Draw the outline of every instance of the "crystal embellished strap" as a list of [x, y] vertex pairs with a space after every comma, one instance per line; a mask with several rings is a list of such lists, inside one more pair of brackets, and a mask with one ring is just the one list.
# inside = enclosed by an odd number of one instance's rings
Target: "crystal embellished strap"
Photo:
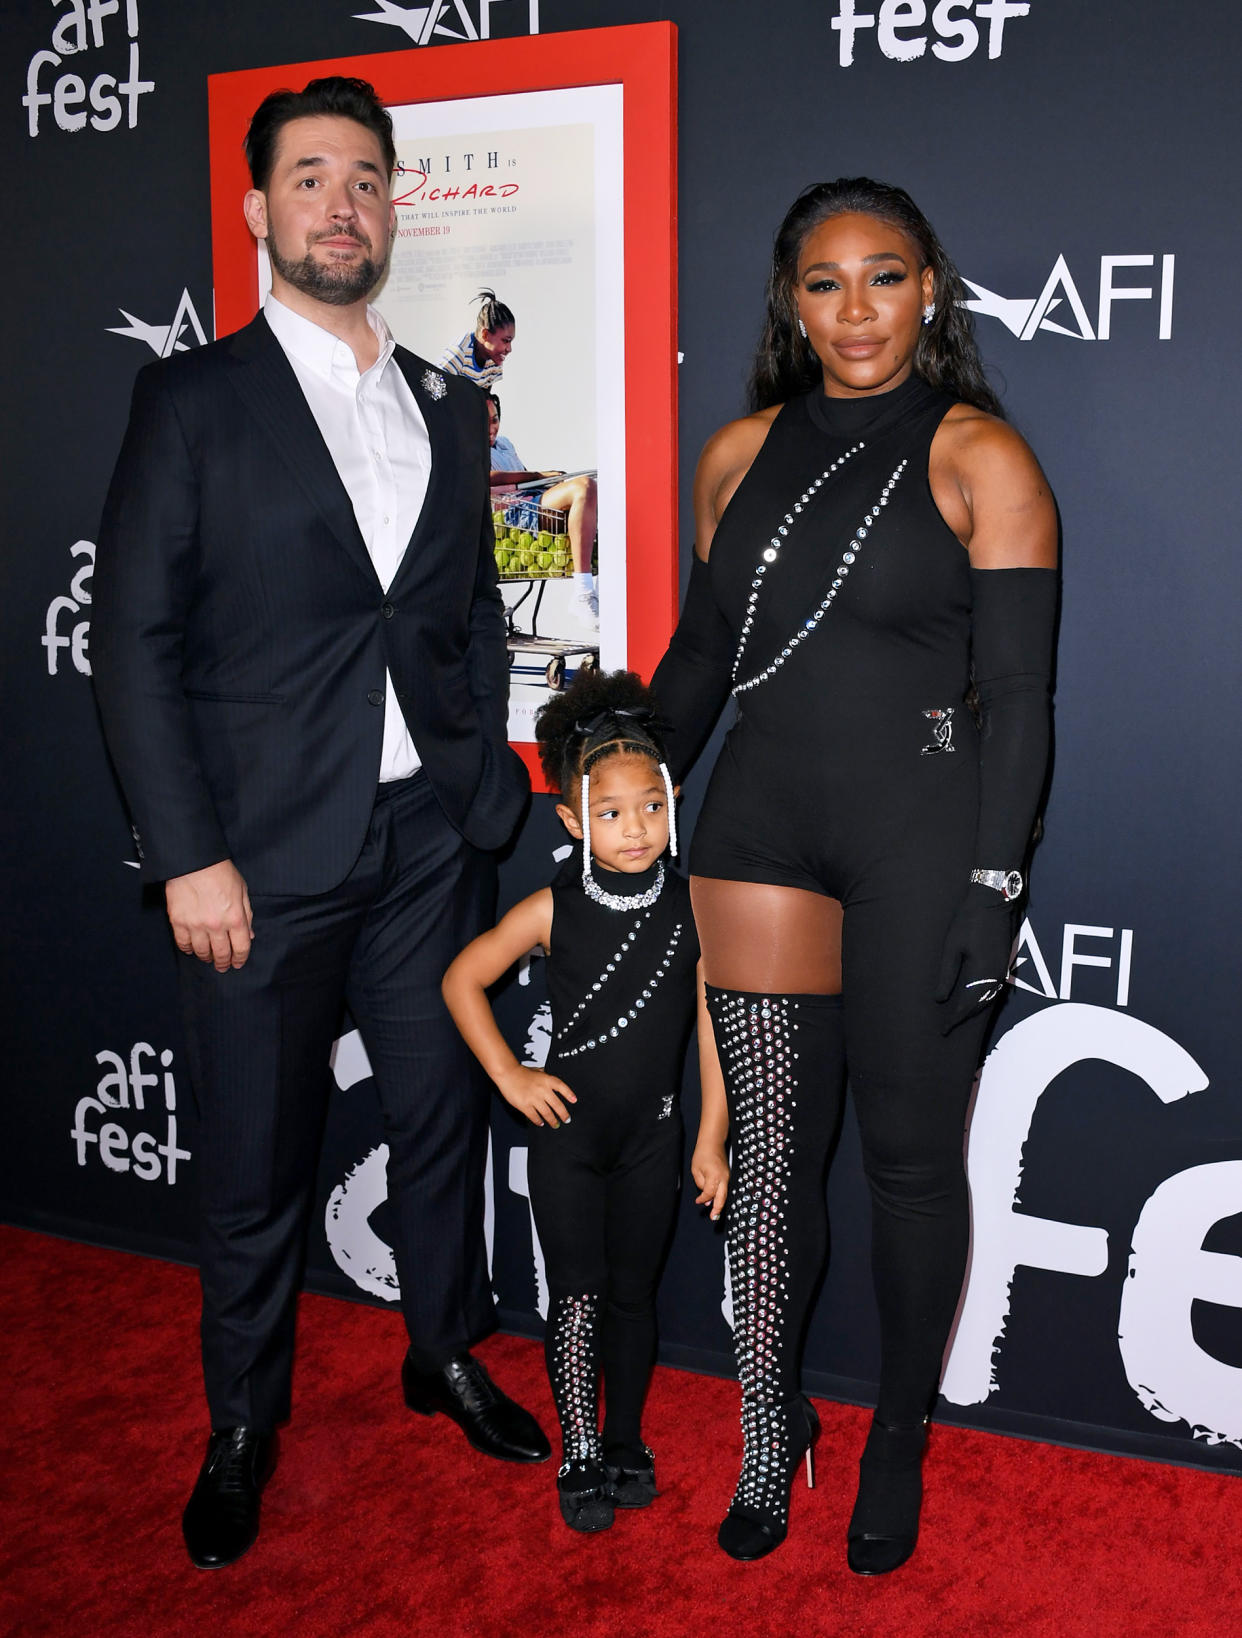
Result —
[[864, 441], [860, 441], [830, 464], [805, 490], [777, 528], [768, 545], [763, 551], [751, 583], [751, 591], [744, 617], [742, 630], [732, 667], [732, 676], [735, 681], [747, 643], [760, 587], [768, 566], [775, 563], [796, 517], [801, 514], [825, 482], [851, 458], [866, 447]]
[[611, 958], [587, 991], [563, 1026], [556, 1031], [555, 1038], [558, 1042], [568, 1034], [586, 1009], [594, 995], [599, 993], [615, 972], [631, 947], [645, 923], [651, 919], [652, 909], [648, 910], [638, 918]]
[[908, 460], [904, 458], [893, 471], [876, 501], [854, 533], [835, 571], [831, 584], [820, 603], [767, 666], [743, 682], [736, 680], [753, 622], [764, 573], [769, 563], [775, 561], [778, 553], [769, 548], [756, 568], [733, 667], [734, 685], [732, 691], [736, 697], [770, 679], [791, 656], [795, 649], [815, 631], [837, 597], [871, 530], [908, 465]]
[[[560, 1058], [569, 1058], [606, 1044], [609, 1039], [615, 1039], [633, 1022], [637, 1020], [639, 1011], [645, 1007], [669, 969], [681, 938], [683, 924], [679, 922], [673, 928], [669, 942], [662, 958], [651, 976], [631, 1006], [617, 1018], [611, 1026], [574, 1047], [558, 1049]], [[581, 1012], [581, 1007], [574, 1013], [576, 1018]]]

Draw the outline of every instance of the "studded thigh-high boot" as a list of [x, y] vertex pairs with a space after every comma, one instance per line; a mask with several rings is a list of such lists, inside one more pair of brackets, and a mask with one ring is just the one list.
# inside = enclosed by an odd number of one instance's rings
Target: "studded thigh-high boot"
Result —
[[824, 995], [764, 995], [706, 988], [729, 1107], [733, 1165], [728, 1221], [728, 1251], [739, 1381], [742, 1389], [743, 1464], [735, 1496], [717, 1537], [722, 1548], [736, 1559], [755, 1559], [775, 1549], [787, 1534], [790, 1486], [796, 1467], [819, 1431], [818, 1416], [798, 1388], [801, 1347], [812, 1295], [822, 1267], [826, 1246], [825, 1172], [828, 1153], [838, 1128], [845, 1090], [841, 997]]
[[546, 1364], [561, 1429], [563, 1459], [556, 1484], [563, 1518], [571, 1528], [590, 1534], [607, 1528], [613, 1523], [613, 1506], [608, 1494], [602, 1459], [602, 1443], [599, 1428], [599, 1342], [600, 1300], [597, 1293], [553, 1296], [550, 1303], [545, 1335]]

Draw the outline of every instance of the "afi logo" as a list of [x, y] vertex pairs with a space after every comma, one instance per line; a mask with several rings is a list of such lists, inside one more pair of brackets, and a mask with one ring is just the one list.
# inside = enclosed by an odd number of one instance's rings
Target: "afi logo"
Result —
[[[50, 48], [36, 51], [27, 65], [26, 93], [21, 100], [28, 113], [28, 136], [33, 139], [41, 133], [41, 110], [50, 108], [56, 127], [65, 132], [79, 132], [87, 127], [104, 133], [120, 126], [123, 114], [130, 130], [138, 124], [138, 99], [155, 91], [155, 81], [141, 79], [138, 0], [114, 0], [55, 0], [56, 5], [67, 5], [51, 35]], [[73, 59], [72, 70], [51, 79], [45, 73], [64, 67], [66, 58]], [[93, 72], [104, 65], [116, 71], [128, 70], [120, 79], [117, 72]], [[103, 63], [93, 54], [103, 52]]]
[[79, 540], [70, 549], [71, 558], [82, 560], [71, 578], [68, 595], [62, 594], [52, 599], [46, 611], [45, 630], [41, 640], [47, 651], [47, 669], [50, 676], [58, 673], [58, 658], [61, 650], [68, 649], [75, 670], [83, 675], [91, 675], [89, 656], [89, 618], [78, 621], [65, 631], [60, 630], [61, 617], [79, 615], [92, 601], [90, 585], [93, 576], [95, 544], [87, 540]]
[[[1209, 1078], [1188, 1052], [1164, 1033], [1124, 1012], [1066, 1001], [1025, 1019], [1006, 1033], [990, 1053], [981, 1078], [969, 1136], [968, 1162], [973, 1222], [971, 1265], [963, 1306], [942, 1386], [944, 1397], [957, 1405], [983, 1404], [997, 1389], [1001, 1369], [996, 1357], [1008, 1324], [1018, 1268], [1098, 1281], [1109, 1269], [1109, 1233], [1103, 1226], [1046, 1218], [1022, 1207], [1026, 1143], [1042, 1096], [1065, 1069], [1092, 1059], [1122, 1068], [1166, 1106], [1207, 1090]], [[1161, 1422], [1185, 1421], [1196, 1439], [1242, 1444], [1242, 1371], [1206, 1350], [1196, 1334], [1195, 1309], [1200, 1302], [1242, 1309], [1242, 1258], [1204, 1248], [1214, 1225], [1235, 1215], [1242, 1182], [1242, 1160], [1224, 1159], [1193, 1165], [1166, 1178], [1149, 1197], [1131, 1228], [1128, 1278], [1100, 1296], [1117, 1318], [1118, 1350], [1128, 1381], [1141, 1404]]]
[[[853, 65], [856, 34], [874, 29], [880, 52], [891, 61], [912, 61], [924, 56], [930, 41], [926, 30], [929, 8], [925, 0], [881, 0], [873, 12], [858, 12], [854, 0], [839, 0], [838, 13], [830, 22], [839, 35], [839, 60], [842, 68]], [[1028, 16], [1031, 5], [1022, 0], [941, 0], [931, 9], [932, 55], [943, 61], [954, 62], [973, 56], [980, 43], [980, 26], [974, 19], [987, 23], [987, 56], [995, 60], [1002, 55], [1005, 25], [1009, 20]]]
[[189, 344], [184, 338], [187, 327], [191, 329], [199, 345], [206, 345], [207, 337], [187, 289], [184, 289], [170, 325], [148, 324], [123, 309], [118, 309], [128, 322], [125, 327], [108, 327], [108, 332], [143, 342], [149, 346], [158, 358], [166, 358], [173, 352], [189, 350]]
[[[158, 1051], [147, 1042], [137, 1041], [126, 1058], [108, 1048], [96, 1053], [96, 1062], [104, 1071], [93, 1093], [77, 1100], [73, 1127], [69, 1135], [74, 1144], [79, 1168], [96, 1159], [112, 1173], [129, 1173], [145, 1182], [164, 1180], [169, 1187], [176, 1184], [179, 1163], [191, 1160], [191, 1153], [178, 1145], [177, 1096], [171, 1048]], [[145, 1124], [164, 1127], [162, 1132], [129, 1129], [134, 1115], [143, 1115]]]
[[[470, 0], [433, 0], [427, 6], [404, 6], [389, 0], [378, 0], [378, 11], [353, 14], [356, 19], [391, 25], [402, 30], [415, 45], [428, 45], [437, 36], [457, 41], [473, 41], [490, 38], [490, 12], [494, 6], [507, 4], [509, 0], [473, 0], [477, 24], [471, 13]], [[528, 0], [528, 35], [539, 34], [538, 0]]]
[[[1030, 341], [1040, 329], [1074, 339], [1106, 341], [1111, 338], [1112, 308], [1119, 301], [1158, 301], [1157, 335], [1160, 340], [1172, 339], [1175, 257], [1172, 253], [1161, 255], [1159, 285], [1117, 283], [1119, 270], [1153, 268], [1157, 257], [1149, 254], [1101, 255], [1099, 265], [1098, 298], [1094, 328], [1078, 286], [1063, 255], [1058, 256], [1039, 295], [1033, 298], [1006, 298], [969, 279], [963, 279], [976, 298], [963, 304], [974, 312], [1000, 320], [1019, 340]], [[1058, 318], [1074, 318], [1072, 327], [1049, 316], [1060, 307]]]

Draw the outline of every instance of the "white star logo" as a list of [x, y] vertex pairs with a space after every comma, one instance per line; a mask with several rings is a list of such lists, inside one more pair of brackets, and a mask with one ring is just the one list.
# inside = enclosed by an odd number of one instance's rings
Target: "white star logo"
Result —
[[[458, 41], [478, 40], [479, 35], [461, 0], [433, 0], [430, 6], [402, 6], [391, 0], [378, 0], [379, 11], [354, 15], [356, 19], [386, 24], [402, 29], [415, 45], [426, 45], [436, 33]], [[464, 32], [446, 26], [441, 20], [444, 13], [454, 11]]]
[[[962, 279], [976, 297], [961, 304], [980, 315], [996, 318], [1020, 340], [1030, 341], [1037, 331], [1042, 330], [1081, 340], [1095, 340], [1094, 331], [1064, 257], [1059, 255], [1041, 293], [1033, 298], [1006, 298], [968, 279]], [[1050, 319], [1048, 314], [1063, 304], [1067, 300], [1078, 328], [1069, 328]]]
[[108, 327], [108, 332], [143, 342], [149, 346], [158, 358], [166, 358], [173, 352], [189, 350], [189, 343], [182, 339], [188, 326], [193, 332], [199, 345], [206, 345], [207, 338], [187, 289], [184, 288], [171, 325], [148, 324], [123, 309], [118, 309], [128, 322], [126, 327]]
[[962, 279], [977, 298], [963, 303], [966, 308], [982, 315], [996, 318], [1016, 336], [1020, 337], [1035, 304], [1035, 298], [1023, 299], [1005, 298], [968, 279]]

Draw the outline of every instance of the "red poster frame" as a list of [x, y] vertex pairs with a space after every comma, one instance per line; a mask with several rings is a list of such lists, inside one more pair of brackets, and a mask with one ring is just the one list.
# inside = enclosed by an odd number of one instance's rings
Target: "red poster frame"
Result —
[[[256, 262], [241, 203], [250, 182], [241, 145], [252, 113], [266, 94], [326, 74], [356, 75], [369, 81], [387, 105], [608, 84], [623, 87], [623, 157], [626, 482], [627, 664], [648, 678], [663, 653], [676, 620], [678, 597], [677, 509], [676, 198], [676, 30], [670, 22], [658, 22], [304, 62], [211, 75], [208, 80], [211, 205], [216, 334], [225, 335], [249, 322], [259, 307]], [[533, 745], [517, 743], [537, 790], [546, 789]]]

